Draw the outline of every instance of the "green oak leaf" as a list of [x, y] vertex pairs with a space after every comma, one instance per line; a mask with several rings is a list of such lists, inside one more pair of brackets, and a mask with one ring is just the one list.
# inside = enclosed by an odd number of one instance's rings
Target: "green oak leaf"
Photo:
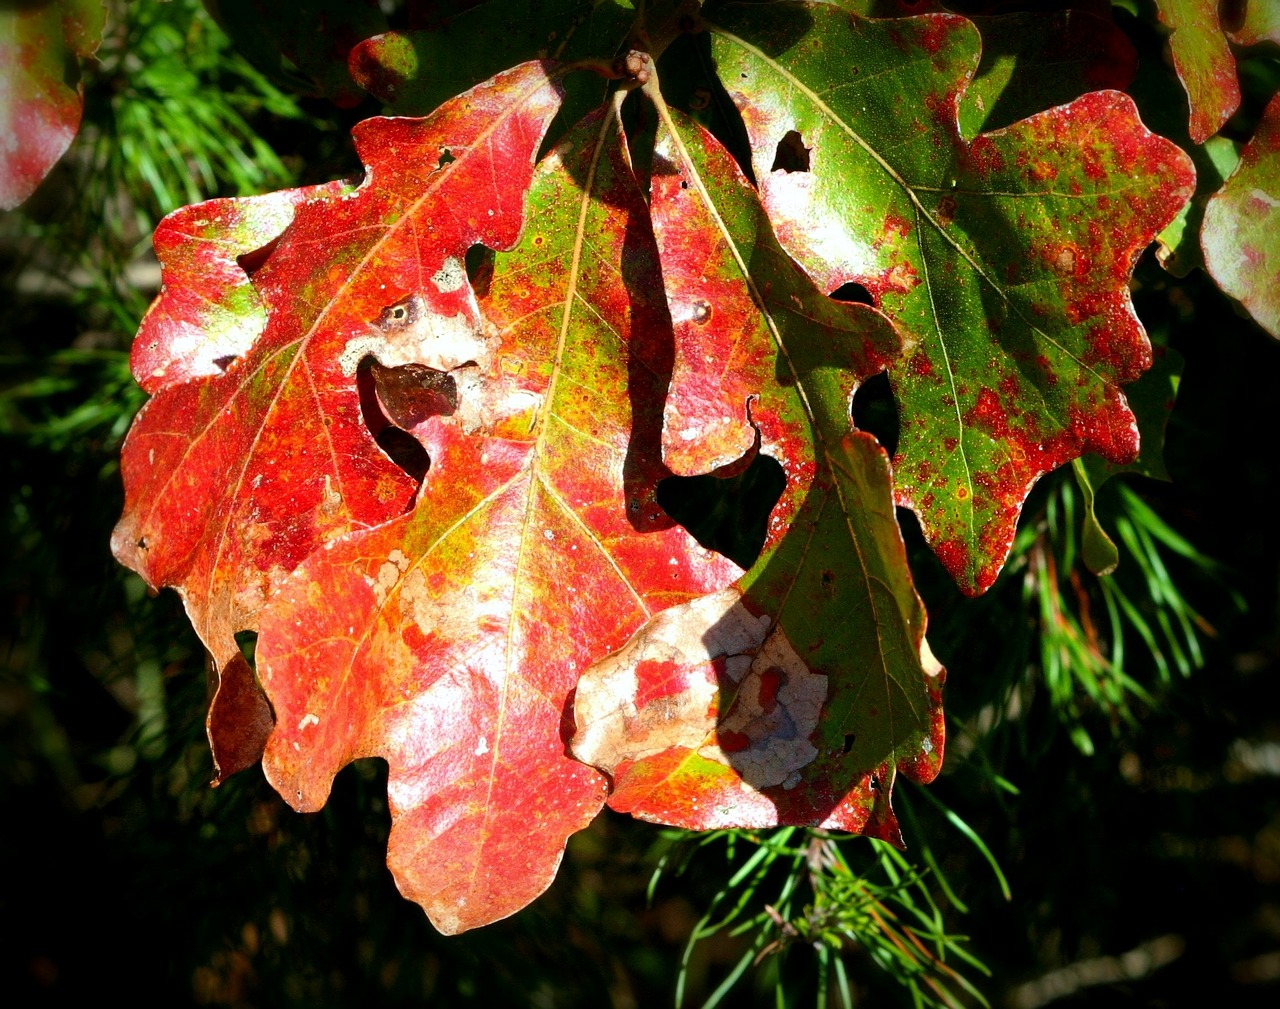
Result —
[[[1088, 451], [1125, 464], [1138, 454], [1137, 428], [1121, 387], [1139, 377], [1150, 365], [1151, 349], [1126, 287], [1138, 256], [1192, 194], [1195, 172], [1183, 151], [1145, 129], [1130, 98], [1116, 91], [1097, 92], [965, 142], [958, 126], [959, 110], [980, 60], [980, 38], [971, 21], [948, 13], [891, 21], [867, 20], [824, 4], [727, 5], [712, 25], [712, 54], [751, 140], [752, 163], [766, 209], [782, 244], [827, 291], [860, 283], [913, 344], [889, 373], [901, 415], [901, 441], [893, 464], [898, 503], [914, 508], [931, 545], [965, 592], [980, 593], [993, 582], [1008, 554], [1023, 499], [1039, 476]], [[772, 167], [791, 134], [809, 153], [805, 170]]]

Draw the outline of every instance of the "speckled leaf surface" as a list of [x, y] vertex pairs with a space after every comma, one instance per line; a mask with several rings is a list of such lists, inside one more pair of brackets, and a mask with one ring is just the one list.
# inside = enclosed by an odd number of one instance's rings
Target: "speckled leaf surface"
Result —
[[[898, 503], [914, 508], [937, 555], [967, 593], [982, 592], [992, 583], [1008, 553], [1022, 501], [1039, 476], [1087, 451], [1122, 464], [1138, 452], [1137, 428], [1121, 388], [1150, 366], [1150, 346], [1131, 306], [1127, 284], [1137, 257], [1191, 195], [1195, 174], [1185, 153], [1146, 130], [1125, 94], [1098, 91], [965, 143], [958, 132], [958, 110], [980, 59], [978, 31], [964, 18], [940, 13], [897, 21], [868, 21], [816, 3], [761, 7], [730, 5], [719, 14], [711, 47], [722, 78], [745, 123], [763, 201], [783, 245], [828, 292], [850, 282], [862, 284], [913, 345], [889, 373], [900, 411], [901, 439], [893, 467]], [[792, 131], [809, 152], [806, 171], [773, 170], [778, 145]]]
[[1269, 41], [1280, 45], [1280, 5], [1273, 0], [1230, 0], [1223, 7], [1223, 20], [1231, 40], [1241, 45], [1250, 46]]
[[[121, 454], [126, 507], [113, 535], [113, 553], [154, 587], [174, 586], [219, 669], [239, 653], [234, 633], [255, 628], [262, 604], [283, 578], [319, 546], [350, 531], [379, 524], [405, 512], [418, 484], [380, 450], [362, 413], [357, 373], [361, 358], [375, 354], [389, 367], [467, 352], [481, 321], [461, 260], [477, 240], [502, 248], [516, 242], [522, 226], [524, 193], [542, 132], [558, 108], [559, 95], [542, 64], [527, 64], [463, 94], [424, 121], [369, 119], [355, 130], [356, 148], [367, 166], [366, 180], [352, 192], [297, 202], [285, 233], [253, 270], [250, 293], [231, 265], [235, 250], [268, 236], [299, 196], [201, 206], [184, 218], [187, 252], [166, 254], [168, 262], [211, 256], [214, 269], [206, 281], [174, 272], [144, 333], [196, 328], [225, 312], [240, 326], [265, 305], [266, 326], [239, 358], [223, 359], [220, 328], [213, 333], [215, 375], [202, 374], [211, 356], [198, 340], [180, 348], [167, 336], [175, 371], [196, 377], [160, 387], [135, 420]], [[472, 195], [460, 204], [449, 196], [455, 184]]]
[[1202, 143], [1219, 130], [1239, 106], [1241, 98], [1235, 59], [1223, 31], [1219, 16], [1219, 0], [1155, 0], [1160, 20], [1171, 32], [1169, 43], [1176, 71], [1186, 91], [1190, 107], [1189, 131], [1193, 142]]
[[670, 474], [660, 459], [661, 401], [671, 365], [670, 329], [647, 212], [610, 112], [589, 118], [540, 163], [529, 194], [528, 227], [517, 250], [498, 255], [479, 305], [488, 323], [468, 360], [455, 369], [458, 405], [453, 413], [425, 418], [414, 430], [432, 462], [413, 512], [378, 529], [348, 537], [309, 558], [275, 596], [263, 618], [258, 650], [259, 672], [279, 720], [263, 761], [269, 779], [300, 810], [323, 804], [335, 772], [356, 756], [386, 757], [393, 823], [388, 860], [403, 894], [421, 903], [439, 930], [452, 934], [511, 914], [539, 895], [553, 877], [568, 836], [591, 821], [604, 799], [604, 777], [567, 755], [571, 694], [581, 672], [616, 649], [657, 613], [725, 587], [741, 573], [731, 562], [702, 548], [655, 504], [657, 481]]
[[755, 193], [726, 150], [700, 126], [664, 110], [653, 159], [651, 204], [676, 339], [676, 359], [663, 429], [663, 456], [677, 473], [717, 471], [758, 450], [781, 463], [787, 479], [761, 559], [736, 586], [657, 615], [619, 652], [588, 670], [577, 687], [574, 754], [612, 774], [611, 807], [651, 820], [697, 829], [810, 823], [895, 837], [889, 793], [898, 768], [927, 781], [940, 767], [942, 742], [937, 670], [924, 647], [924, 612], [911, 584], [893, 508], [887, 457], [870, 436], [852, 430], [848, 407], [857, 380], [882, 369], [899, 347], [888, 320], [867, 306], [832, 302], [779, 248]]
[[1257, 322], [1271, 334], [1280, 338], [1280, 94], [1270, 100], [1252, 138], [1242, 151], [1238, 166], [1219, 192], [1210, 198], [1205, 208], [1201, 239], [1206, 269], [1224, 291], [1241, 302]]
[[0, 210], [14, 209], [31, 194], [70, 145], [79, 128], [83, 104], [77, 60], [95, 53], [105, 24], [106, 8], [102, 0], [38, 0], [34, 3], [0, 5]]
[[341, 182], [252, 197], [213, 200], [176, 210], [159, 223], [152, 241], [162, 269], [162, 292], [147, 311], [131, 350], [131, 370], [140, 387], [153, 394], [163, 387], [224, 373], [234, 360], [247, 354], [266, 326], [267, 309], [239, 259], [264, 249], [281, 236], [293, 218], [295, 208], [311, 200], [341, 195], [346, 187]]

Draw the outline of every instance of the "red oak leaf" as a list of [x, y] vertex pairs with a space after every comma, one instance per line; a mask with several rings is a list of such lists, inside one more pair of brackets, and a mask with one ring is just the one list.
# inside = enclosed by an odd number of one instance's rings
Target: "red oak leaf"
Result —
[[[179, 212], [158, 232], [157, 245], [177, 287], [162, 294], [142, 330], [141, 379], [159, 391], [137, 416], [122, 453], [126, 508], [112, 538], [113, 552], [154, 586], [175, 586], [218, 669], [240, 655], [234, 634], [256, 628], [260, 608], [282, 579], [317, 548], [353, 530], [374, 526], [405, 512], [418, 483], [381, 451], [362, 415], [357, 372], [363, 358], [374, 355], [385, 365], [464, 363], [479, 337], [481, 318], [462, 263], [467, 249], [480, 240], [498, 249], [514, 244], [522, 229], [524, 195], [542, 134], [559, 107], [559, 92], [542, 63], [517, 67], [458, 97], [424, 120], [372, 119], [357, 126], [354, 140], [369, 172], [359, 188], [342, 196], [331, 188], [239, 201], [217, 201]], [[234, 259], [273, 239], [292, 211], [292, 224], [250, 280]], [[213, 268], [197, 275], [189, 270], [195, 263]]]
[[300, 810], [323, 804], [334, 774], [353, 758], [378, 754], [387, 760], [393, 823], [388, 860], [402, 892], [422, 904], [438, 929], [452, 934], [514, 913], [543, 891], [554, 876], [568, 836], [591, 821], [604, 798], [604, 779], [566, 752], [569, 704], [580, 673], [619, 647], [653, 615], [724, 586], [740, 574], [736, 565], [702, 548], [659, 509], [661, 401], [670, 369], [670, 328], [646, 206], [633, 179], [612, 111], [590, 116], [540, 163], [529, 193], [530, 224], [518, 249], [498, 256], [480, 306], [487, 322], [467, 360], [450, 364], [455, 387], [442, 410], [413, 423], [412, 408], [404, 417], [432, 460], [414, 511], [377, 529], [348, 536], [306, 560], [273, 598], [262, 617], [258, 670], [279, 719], [263, 760], [270, 781]]

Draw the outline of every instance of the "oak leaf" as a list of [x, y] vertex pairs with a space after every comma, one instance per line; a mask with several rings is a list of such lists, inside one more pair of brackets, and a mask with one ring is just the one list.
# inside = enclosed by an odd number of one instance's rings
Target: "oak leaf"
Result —
[[657, 482], [669, 474], [660, 460], [661, 401], [670, 367], [669, 320], [661, 296], [656, 248], [611, 109], [589, 117], [540, 162], [528, 193], [530, 223], [518, 249], [498, 256], [480, 304], [486, 323], [467, 359], [435, 363], [457, 379], [457, 410], [426, 418], [413, 429], [432, 462], [412, 512], [379, 528], [347, 537], [305, 561], [271, 601], [263, 618], [258, 657], [260, 675], [279, 719], [263, 760], [269, 780], [299, 809], [318, 809], [337, 770], [352, 758], [378, 754], [388, 761], [392, 823], [389, 862], [402, 892], [421, 903], [439, 930], [454, 933], [513, 913], [541, 893], [554, 876], [567, 837], [593, 819], [604, 798], [605, 780], [565, 751], [569, 705], [581, 671], [613, 651], [654, 614], [722, 587], [740, 574], [735, 564], [704, 549], [656, 505]]
[[[170, 216], [156, 240], [173, 288], [165, 291], [146, 319], [135, 358], [139, 381], [156, 391], [132, 426], [121, 456], [126, 508], [111, 540], [115, 556], [154, 586], [177, 589], [218, 671], [241, 655], [235, 633], [256, 630], [261, 607], [289, 573], [317, 548], [353, 530], [376, 526], [406, 511], [418, 482], [382, 452], [363, 416], [356, 372], [363, 357], [374, 354], [387, 366], [426, 362], [474, 341], [481, 317], [462, 265], [467, 249], [478, 240], [500, 248], [515, 243], [523, 223], [523, 197], [541, 134], [559, 106], [559, 93], [542, 64], [524, 64], [453, 100], [426, 121], [368, 119], [355, 130], [356, 147], [369, 168], [363, 186], [345, 193], [338, 187], [198, 205]], [[399, 316], [428, 284], [433, 301], [431, 314], [409, 323]], [[264, 262], [245, 274], [246, 255], [278, 238]], [[444, 179], [471, 198], [452, 203]], [[207, 342], [186, 338], [213, 328]], [[217, 761], [216, 720], [209, 722]]]
[[[1150, 366], [1150, 345], [1132, 307], [1126, 284], [1139, 254], [1191, 195], [1195, 174], [1185, 153], [1143, 128], [1131, 100], [1120, 92], [1096, 92], [966, 142], [958, 129], [959, 108], [979, 60], [979, 34], [966, 19], [944, 13], [893, 21], [869, 21], [824, 4], [779, 4], [767, 8], [730, 4], [711, 25], [713, 56], [750, 137], [753, 164], [765, 205], [783, 245], [827, 291], [860, 283], [914, 344], [890, 373], [903, 431], [893, 467], [898, 503], [914, 508], [939, 558], [966, 592], [979, 593], [991, 584], [1008, 554], [1022, 501], [1038, 477], [1089, 450], [1121, 464], [1138, 452], [1136, 425], [1121, 390]], [[772, 167], [788, 134], [797, 134], [810, 154], [806, 171]]]
[[924, 643], [924, 611], [911, 583], [893, 508], [887, 456], [870, 436], [851, 430], [850, 403], [857, 380], [880, 371], [899, 349], [899, 338], [884, 316], [867, 306], [828, 299], [778, 246], [754, 190], [717, 139], [659, 102], [661, 118], [654, 150], [650, 203], [663, 263], [663, 280], [675, 327], [677, 353], [663, 431], [663, 458], [679, 474], [726, 471], [758, 451], [779, 461], [787, 477], [761, 558], [734, 587], [657, 615], [617, 654], [587, 670], [577, 688], [574, 754], [612, 774], [611, 807], [640, 817], [694, 829], [812, 824], [897, 838], [889, 796], [897, 769], [927, 782], [942, 763], [940, 671]]

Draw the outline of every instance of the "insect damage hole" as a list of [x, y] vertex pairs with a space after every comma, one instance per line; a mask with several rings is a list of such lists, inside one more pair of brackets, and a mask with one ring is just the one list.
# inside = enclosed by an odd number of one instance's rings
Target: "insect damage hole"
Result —
[[805, 146], [801, 135], [798, 131], [792, 130], [787, 132], [777, 144], [774, 161], [771, 167], [771, 171], [782, 170], [789, 173], [796, 172], [809, 172], [811, 163], [810, 159], [811, 149]]
[[854, 303], [874, 306], [874, 300], [869, 290], [861, 284], [854, 282], [846, 282], [829, 294], [833, 300], [849, 303]]
[[482, 244], [477, 243], [469, 247], [464, 258], [464, 263], [467, 279], [478, 298], [483, 298], [487, 296], [494, 269], [495, 251]]

